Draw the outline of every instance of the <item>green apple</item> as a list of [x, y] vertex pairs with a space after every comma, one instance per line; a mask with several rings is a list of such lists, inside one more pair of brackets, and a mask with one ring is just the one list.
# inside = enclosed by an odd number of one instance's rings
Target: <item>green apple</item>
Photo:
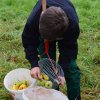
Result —
[[26, 84], [25, 85], [29, 86], [29, 84], [27, 80], [22, 81], [22, 84]]
[[16, 85], [18, 88], [21, 84], [21, 82], [15, 82], [14, 85]]
[[45, 82], [47, 82], [45, 80], [41, 80], [41, 86], [45, 86]]
[[45, 86], [45, 80], [37, 80], [37, 85], [41, 86]]
[[36, 80], [37, 85], [41, 85], [41, 80]]
[[45, 87], [48, 88], [52, 88], [52, 84], [53, 85], [51, 81], [46, 81], [45, 83]]

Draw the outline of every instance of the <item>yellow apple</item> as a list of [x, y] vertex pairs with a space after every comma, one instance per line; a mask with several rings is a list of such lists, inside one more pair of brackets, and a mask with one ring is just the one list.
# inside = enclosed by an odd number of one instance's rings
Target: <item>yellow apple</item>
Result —
[[40, 79], [43, 79], [43, 74], [40, 74]]
[[21, 90], [27, 88], [27, 85], [26, 84], [22, 84], [19, 86], [19, 90]]
[[18, 90], [19, 86], [15, 85], [14, 85], [10, 87], [12, 88], [10, 89], [14, 90]]
[[49, 77], [45, 74], [44, 76], [43, 74], [43, 79], [47, 81], [49, 80]]

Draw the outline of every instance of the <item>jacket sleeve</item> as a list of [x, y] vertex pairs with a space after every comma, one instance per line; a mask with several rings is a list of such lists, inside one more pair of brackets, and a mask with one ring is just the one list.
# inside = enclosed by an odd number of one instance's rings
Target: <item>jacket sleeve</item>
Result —
[[72, 60], [76, 60], [77, 59], [78, 47], [77, 40], [80, 32], [79, 25], [77, 22], [72, 23], [74, 22], [69, 22], [72, 24], [70, 24], [66, 33], [64, 36], [64, 39], [58, 42], [59, 51], [60, 53], [59, 60], [59, 64], [64, 68], [69, 67]]
[[39, 20], [41, 12], [41, 6], [39, 5], [35, 7], [29, 17], [24, 28], [24, 30], [22, 34], [22, 41], [26, 56], [26, 58], [30, 63], [32, 68], [33, 67], [38, 67], [38, 59], [39, 61], [38, 54], [38, 50], [37, 50], [39, 43], [39, 34], [40, 36], [39, 31]]

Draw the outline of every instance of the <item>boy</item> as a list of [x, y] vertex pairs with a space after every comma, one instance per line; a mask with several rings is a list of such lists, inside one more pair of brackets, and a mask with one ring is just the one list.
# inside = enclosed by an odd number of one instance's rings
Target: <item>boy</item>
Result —
[[[80, 93], [80, 71], [76, 63], [77, 55], [78, 51], [78, 47], [77, 40], [80, 32], [79, 28], [78, 17], [77, 15], [74, 7], [70, 1], [71, 0], [47, 0], [47, 9], [46, 11], [42, 13], [42, 5], [41, 0], [39, 0], [37, 3], [28, 19], [23, 32], [22, 37], [23, 46], [25, 49], [26, 57], [29, 61], [31, 65], [32, 69], [31, 70], [31, 75], [36, 79], [40, 77], [40, 71], [38, 63], [39, 58], [38, 55], [39, 55], [42, 57], [46, 57], [45, 53], [44, 52], [44, 41], [45, 39], [49, 41], [49, 52], [50, 58], [56, 60], [56, 43], [58, 43], [59, 56], [58, 63], [61, 65], [64, 72], [65, 78], [67, 85], [67, 93], [69, 100], [81, 100]], [[62, 85], [63, 84], [63, 80], [61, 80]]]

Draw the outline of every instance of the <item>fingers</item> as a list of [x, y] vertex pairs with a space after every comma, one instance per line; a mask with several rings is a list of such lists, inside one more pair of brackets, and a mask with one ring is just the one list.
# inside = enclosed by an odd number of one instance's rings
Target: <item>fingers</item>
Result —
[[31, 76], [36, 79], [39, 79], [39, 73], [37, 72], [33, 73], [32, 72]]
[[36, 68], [32, 68], [30, 72], [31, 76], [36, 79], [40, 79], [40, 70], [37, 66]]
[[60, 82], [60, 85], [64, 85], [64, 83], [62, 82]]
[[36, 79], [38, 79], [38, 75], [37, 74], [39, 73], [33, 73], [33, 77]]
[[37, 75], [37, 79], [41, 79], [40, 74], [40, 72], [38, 72]]
[[60, 85], [64, 85], [65, 83], [65, 78], [60, 76], [59, 75]]

